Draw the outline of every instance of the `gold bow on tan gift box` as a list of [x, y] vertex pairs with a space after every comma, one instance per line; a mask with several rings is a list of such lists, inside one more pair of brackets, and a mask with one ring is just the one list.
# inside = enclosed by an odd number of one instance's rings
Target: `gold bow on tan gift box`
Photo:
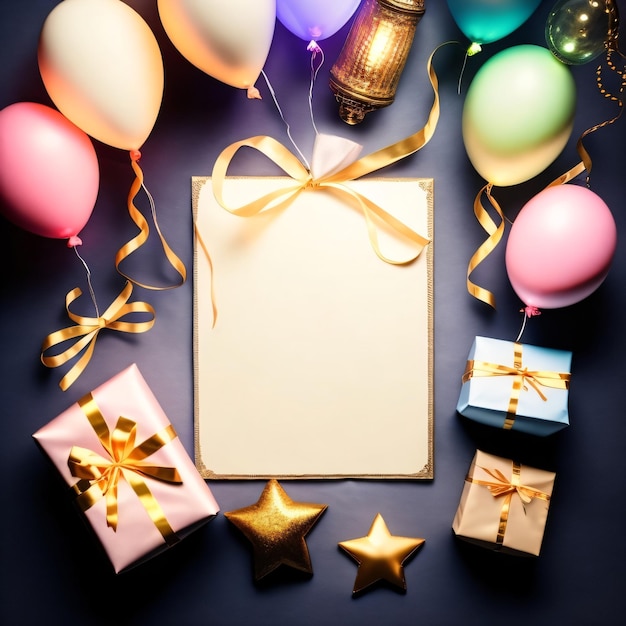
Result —
[[515, 555], [538, 556], [541, 548], [556, 473], [520, 464], [508, 459], [496, 456], [477, 450], [466, 477], [459, 504], [452, 525], [453, 530], [458, 537], [480, 546]]

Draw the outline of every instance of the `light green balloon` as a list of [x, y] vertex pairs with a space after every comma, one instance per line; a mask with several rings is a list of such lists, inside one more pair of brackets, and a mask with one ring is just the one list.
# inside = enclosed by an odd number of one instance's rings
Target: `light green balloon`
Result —
[[485, 180], [497, 186], [509, 186], [529, 180], [547, 168], [560, 154], [571, 136], [576, 105], [576, 86], [569, 67], [558, 61], [548, 49], [537, 45], [519, 45], [503, 50], [486, 61], [476, 74], [469, 87], [464, 103], [462, 123], [463, 140], [470, 161]]

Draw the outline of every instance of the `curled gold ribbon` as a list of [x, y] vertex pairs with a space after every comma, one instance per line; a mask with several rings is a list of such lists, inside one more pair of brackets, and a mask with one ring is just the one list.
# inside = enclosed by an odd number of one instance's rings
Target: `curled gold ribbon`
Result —
[[[141, 155], [139, 151], [131, 151], [131, 166], [135, 175], [128, 197], [127, 206], [130, 217], [138, 228], [140, 232], [117, 251], [115, 259], [116, 270], [129, 281], [144, 288], [152, 290], [166, 290], [181, 286], [186, 281], [186, 268], [182, 261], [173, 251], [163, 235], [156, 219], [156, 213], [153, 206], [153, 219], [156, 231], [167, 260], [180, 276], [180, 281], [176, 284], [164, 286], [154, 286], [137, 281], [121, 271], [120, 266], [123, 260], [139, 249], [147, 240], [149, 236], [149, 226], [147, 221], [135, 205], [134, 200], [144, 185], [144, 176], [138, 162]], [[152, 207], [153, 203], [150, 194], [148, 194]]]
[[[430, 240], [417, 233], [363, 195], [348, 187], [346, 183], [390, 165], [420, 150], [433, 137], [440, 115], [438, 81], [432, 62], [438, 46], [430, 56], [427, 63], [427, 71], [434, 94], [434, 100], [426, 124], [420, 130], [406, 138], [362, 158], [335, 173], [315, 179], [296, 156], [278, 141], [268, 136], [257, 136], [236, 142], [224, 149], [217, 159], [212, 172], [214, 194], [218, 203], [232, 214], [243, 217], [251, 217], [271, 208], [287, 207], [303, 190], [326, 190], [358, 206], [365, 217], [370, 242], [378, 257], [388, 263], [400, 265], [409, 263], [417, 258]], [[242, 206], [230, 208], [223, 196], [223, 187], [229, 165], [238, 150], [244, 147], [255, 149], [265, 155], [289, 175], [293, 182], [276, 189]], [[398, 234], [414, 244], [414, 253], [403, 259], [395, 259], [385, 256], [380, 248], [374, 218], [381, 220]], [[208, 258], [207, 250], [196, 229], [201, 244]]]
[[[471, 295], [496, 309], [495, 295], [485, 288], [479, 286], [471, 280], [470, 276], [479, 264], [485, 260], [497, 246], [502, 238], [505, 228], [504, 214], [500, 206], [491, 193], [493, 185], [489, 183], [478, 192], [475, 198], [473, 207], [475, 216], [483, 228], [488, 234], [488, 238], [482, 243], [470, 259], [467, 270], [467, 290]], [[482, 203], [483, 193], [487, 198], [489, 203], [499, 218], [498, 223], [493, 219]]]
[[[145, 302], [139, 302], [127, 303], [132, 293], [132, 284], [128, 281], [123, 290], [103, 314], [99, 317], [86, 317], [77, 315], [70, 310], [70, 305], [83, 294], [80, 288], [75, 288], [66, 294], [66, 310], [70, 319], [77, 324], [51, 333], [44, 340], [41, 351], [41, 361], [45, 366], [50, 368], [57, 367], [66, 363], [86, 348], [85, 352], [58, 384], [64, 391], [70, 387], [81, 374], [89, 362], [93, 354], [97, 337], [101, 330], [106, 329], [130, 333], [144, 333], [153, 327], [155, 319], [155, 310], [151, 305]], [[73, 339], [77, 339], [74, 344], [65, 350], [58, 354], [46, 356], [44, 352], [57, 345]], [[132, 322], [122, 321], [121, 318], [132, 313], [147, 313], [151, 315], [150, 319], [140, 322]]]
[[104, 496], [106, 503], [106, 514], [107, 526], [116, 531], [118, 524], [118, 485], [121, 478], [125, 479], [137, 496], [154, 524], [168, 545], [176, 543], [178, 538], [168, 521], [161, 507], [143, 479], [147, 477], [174, 485], [182, 485], [182, 480], [176, 468], [150, 465], [143, 461], [178, 436], [171, 424], [136, 446], [137, 424], [133, 420], [120, 416], [113, 431], [110, 431], [92, 395], [88, 394], [77, 402], [95, 431], [106, 454], [106, 458], [91, 450], [77, 446], [72, 447], [68, 460], [68, 464], [71, 474], [80, 480], [73, 486], [81, 511], [86, 511]]
[[549, 502], [550, 498], [548, 494], [529, 486], [521, 484], [521, 465], [516, 462], [512, 462], [512, 472], [511, 479], [507, 479], [505, 475], [498, 469], [491, 470], [486, 468], [480, 467], [495, 480], [491, 481], [476, 479], [469, 475], [465, 477], [467, 482], [487, 487], [494, 498], [504, 497], [501, 509], [496, 540], [496, 548], [500, 549], [503, 545], [505, 535], [510, 511], [510, 507], [513, 496], [517, 494], [524, 505], [528, 504], [534, 499], [538, 499]]
[[522, 367], [522, 344], [514, 343], [514, 367], [482, 361], [467, 360], [465, 372], [462, 377], [462, 382], [466, 384], [472, 377], [509, 376], [514, 376], [512, 392], [507, 410], [507, 415], [503, 427], [506, 431], [512, 429], [514, 423], [520, 396], [522, 389], [527, 391], [529, 386], [533, 388], [544, 402], [548, 400], [539, 387], [541, 386], [564, 390], [568, 390], [571, 374], [544, 370], [529, 371], [526, 367]]

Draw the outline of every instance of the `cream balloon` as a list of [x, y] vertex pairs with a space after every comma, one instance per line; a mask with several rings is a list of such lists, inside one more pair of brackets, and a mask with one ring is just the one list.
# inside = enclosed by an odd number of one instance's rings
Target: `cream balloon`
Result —
[[70, 121], [97, 140], [120, 149], [139, 150], [151, 132], [159, 112], [163, 96], [164, 76], [162, 57], [157, 41], [148, 25], [136, 11], [120, 0], [62, 0], [46, 18], [41, 32], [38, 54], [39, 69], [47, 92], [56, 106]]
[[249, 97], [259, 97], [254, 85], [265, 64], [273, 38], [276, 19], [276, 0], [176, 0], [158, 0], [158, 11], [165, 31], [172, 43], [187, 60], [204, 72], [222, 82], [235, 87], [249, 90]]

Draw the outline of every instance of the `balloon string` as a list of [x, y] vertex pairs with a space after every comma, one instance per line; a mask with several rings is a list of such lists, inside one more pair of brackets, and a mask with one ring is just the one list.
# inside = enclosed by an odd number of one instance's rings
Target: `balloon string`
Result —
[[463, 62], [458, 81], [457, 90], [457, 94], [460, 95], [461, 93], [461, 88], [463, 76], [467, 63], [468, 56], [468, 52], [466, 51]]
[[286, 132], [289, 139], [294, 147], [298, 153], [303, 163], [308, 170], [310, 170], [310, 166], [307, 160], [297, 145], [292, 136], [290, 126], [286, 120], [283, 113], [278, 101], [274, 90], [271, 84], [267, 75], [262, 69], [261, 74], [264, 78], [279, 114], [286, 127]]
[[99, 310], [97, 303], [94, 289], [91, 280], [91, 272], [85, 260], [81, 256], [76, 245], [72, 247], [76, 255], [83, 265], [86, 272], [87, 280], [89, 291], [95, 310], [96, 317], [100, 317]]
[[[313, 127], [316, 134], [319, 134], [314, 118], [313, 103], [313, 89], [319, 72], [324, 63], [325, 58], [323, 50], [313, 39], [308, 45], [307, 48], [311, 53], [311, 76], [309, 90], [309, 106], [311, 121]], [[320, 59], [316, 67], [315, 61], [319, 53]]]
[[524, 314], [522, 325], [519, 333], [516, 339], [515, 340], [516, 343], [520, 341], [526, 326], [527, 316], [528, 315]]
[[157, 232], [163, 238], [162, 232], [159, 226], [157, 218], [156, 207], [154, 199], [152, 195], [147, 188], [144, 182], [142, 180], [141, 187], [145, 193], [148, 199], [152, 218]]
[[[461, 88], [463, 76], [466, 68], [468, 57], [473, 56], [478, 53], [482, 50], [480, 44], [473, 42], [466, 50], [464, 58], [458, 81], [457, 92], [459, 96], [461, 93]], [[458, 42], [449, 42], [452, 43], [460, 43]]]
[[515, 341], [515, 342], [519, 342], [521, 339], [526, 326], [527, 320], [531, 318], [536, 316], [541, 315], [541, 311], [537, 307], [529, 305], [519, 311], [524, 313], [524, 317], [520, 331]]

